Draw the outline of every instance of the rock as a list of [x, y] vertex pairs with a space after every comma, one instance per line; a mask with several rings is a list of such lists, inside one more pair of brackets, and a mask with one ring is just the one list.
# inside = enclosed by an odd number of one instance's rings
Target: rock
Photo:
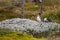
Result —
[[8, 19], [1, 22], [0, 23], [0, 28], [6, 28], [16, 31], [14, 30], [21, 31], [25, 31], [25, 33], [28, 29], [31, 30], [32, 30], [36, 32], [40, 32], [41, 30], [41, 32], [51, 30], [55, 28], [60, 29], [60, 24], [56, 23], [48, 22], [49, 23], [44, 22], [40, 22], [40, 23], [33, 20], [26, 19], [14, 18], [12, 19]]

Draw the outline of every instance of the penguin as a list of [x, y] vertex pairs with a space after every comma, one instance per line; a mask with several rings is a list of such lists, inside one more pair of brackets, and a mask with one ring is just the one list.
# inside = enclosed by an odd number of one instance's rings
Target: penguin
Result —
[[44, 22], [51, 22], [53, 21], [49, 18], [44, 18]]
[[37, 21], [40, 22], [42, 21], [41, 17], [41, 13], [38, 13], [37, 17]]

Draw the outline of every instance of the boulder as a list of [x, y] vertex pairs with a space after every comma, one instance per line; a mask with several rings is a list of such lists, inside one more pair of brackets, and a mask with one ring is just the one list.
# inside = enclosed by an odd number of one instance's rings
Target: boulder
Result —
[[56, 27], [56, 29], [60, 29], [60, 24], [56, 23], [48, 22], [49, 23], [43, 22], [38, 22], [33, 20], [27, 19], [14, 18], [12, 19], [8, 19], [1, 22], [0, 23], [0, 28], [6, 28], [16, 31], [16, 30], [19, 31], [27, 32], [29, 30], [27, 29], [32, 30], [36, 32], [42, 32], [55, 29]]

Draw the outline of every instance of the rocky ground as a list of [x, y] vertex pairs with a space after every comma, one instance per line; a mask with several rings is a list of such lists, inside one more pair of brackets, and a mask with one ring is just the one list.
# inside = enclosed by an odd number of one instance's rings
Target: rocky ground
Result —
[[33, 32], [41, 32], [50, 30], [55, 29], [60, 29], [60, 24], [56, 23], [48, 22], [49, 23], [45, 22], [40, 22], [40, 23], [36, 21], [28, 19], [22, 19], [18, 18], [14, 18], [12, 19], [8, 19], [1, 22], [0, 23], [0, 27], [2, 28], [6, 28], [11, 29], [15, 31], [15, 30], [18, 31], [28, 32], [28, 28], [29, 30], [33, 30]]

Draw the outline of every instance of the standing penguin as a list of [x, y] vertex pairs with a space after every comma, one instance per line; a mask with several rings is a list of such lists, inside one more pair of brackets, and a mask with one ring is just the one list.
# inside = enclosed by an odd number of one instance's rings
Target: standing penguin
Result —
[[41, 13], [38, 13], [37, 17], [37, 21], [40, 22], [42, 21], [41, 17]]

